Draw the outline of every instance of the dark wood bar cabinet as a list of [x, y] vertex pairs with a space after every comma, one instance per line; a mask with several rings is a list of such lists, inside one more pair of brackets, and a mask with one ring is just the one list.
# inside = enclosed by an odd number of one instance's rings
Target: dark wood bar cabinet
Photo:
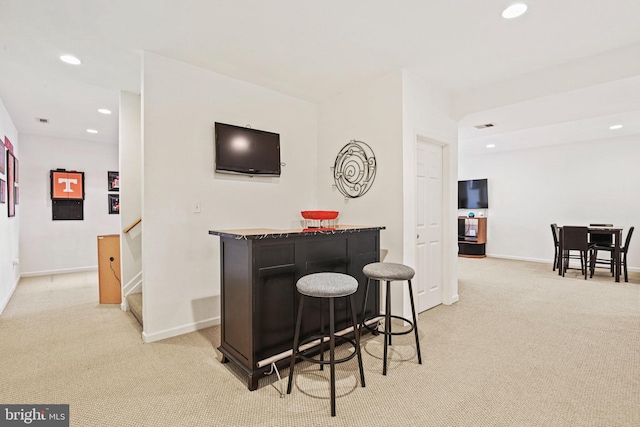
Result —
[[[248, 375], [248, 390], [256, 390], [259, 381], [270, 369], [270, 365], [259, 366], [260, 362], [281, 354], [291, 349], [292, 345], [299, 297], [296, 290], [296, 281], [304, 275], [320, 272], [338, 272], [348, 274], [356, 278], [360, 284], [355, 297], [359, 321], [362, 317], [361, 308], [366, 280], [362, 270], [365, 265], [380, 260], [380, 230], [385, 227], [340, 226], [332, 229], [271, 230], [267, 229], [246, 230], [208, 231], [220, 237], [221, 275], [221, 345], [218, 350], [223, 354], [223, 363], [230, 361], [236, 364]], [[320, 327], [320, 300], [308, 299], [305, 305], [301, 334], [305, 336], [316, 334]], [[336, 330], [346, 329], [350, 324], [348, 299], [340, 299], [336, 304]], [[369, 294], [365, 316], [379, 314], [379, 293], [377, 281]], [[277, 366], [284, 366], [289, 363], [289, 356], [276, 361]]]

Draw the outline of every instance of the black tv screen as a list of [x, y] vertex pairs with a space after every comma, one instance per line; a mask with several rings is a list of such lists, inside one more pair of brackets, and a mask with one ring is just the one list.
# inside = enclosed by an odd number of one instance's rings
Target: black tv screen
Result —
[[215, 122], [215, 172], [255, 175], [281, 176], [280, 150], [280, 139], [279, 134], [270, 132]]
[[458, 209], [481, 209], [488, 208], [488, 183], [487, 179], [479, 179], [475, 180], [458, 181]]

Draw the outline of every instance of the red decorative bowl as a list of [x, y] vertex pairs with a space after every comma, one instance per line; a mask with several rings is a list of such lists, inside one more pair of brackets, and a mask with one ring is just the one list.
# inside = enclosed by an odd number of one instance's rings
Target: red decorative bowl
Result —
[[301, 211], [303, 218], [310, 220], [331, 220], [337, 218], [339, 213], [338, 211], [330, 211], [314, 210], [312, 211]]

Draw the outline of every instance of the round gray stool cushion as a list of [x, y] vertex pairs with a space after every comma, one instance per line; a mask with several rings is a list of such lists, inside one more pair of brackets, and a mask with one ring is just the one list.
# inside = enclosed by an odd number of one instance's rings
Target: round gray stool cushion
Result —
[[356, 292], [358, 285], [357, 280], [352, 276], [340, 273], [324, 272], [322, 273], [316, 273], [304, 276], [298, 280], [296, 286], [298, 291], [302, 294], [307, 296], [324, 298], [335, 297], [341, 297], [350, 295]]
[[388, 281], [403, 280], [410, 280], [415, 276], [415, 271], [410, 267], [402, 264], [386, 262], [377, 262], [366, 265], [363, 269], [363, 273], [368, 277], [372, 279]]

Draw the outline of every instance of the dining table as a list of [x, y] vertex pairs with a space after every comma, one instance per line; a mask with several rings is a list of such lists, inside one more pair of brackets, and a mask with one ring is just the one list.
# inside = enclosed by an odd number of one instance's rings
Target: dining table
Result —
[[[615, 282], [620, 282], [621, 260], [621, 237], [623, 229], [622, 227], [603, 226], [587, 226], [590, 235], [609, 235], [613, 236], [613, 252], [614, 272]], [[563, 254], [562, 231], [561, 233], [562, 227], [558, 227], [559, 233], [559, 248], [558, 271], [559, 275], [562, 275], [563, 265], [564, 260], [562, 254]]]

